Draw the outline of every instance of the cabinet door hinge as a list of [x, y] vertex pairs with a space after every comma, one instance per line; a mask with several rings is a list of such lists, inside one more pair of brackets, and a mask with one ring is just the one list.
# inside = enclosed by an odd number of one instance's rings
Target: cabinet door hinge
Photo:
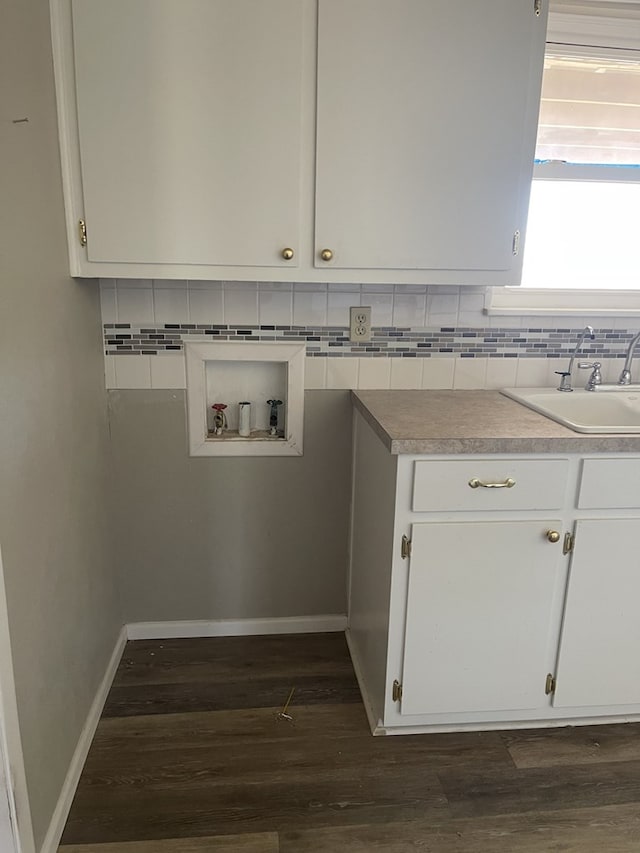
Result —
[[534, 12], [536, 16], [540, 16], [542, 11], [542, 0], [534, 0]]
[[402, 697], [402, 686], [398, 680], [394, 680], [392, 688], [392, 699], [395, 703], [401, 701]]
[[516, 230], [513, 235], [512, 246], [512, 255], [517, 256], [519, 252], [520, 243], [520, 239], [521, 235], [519, 230]]
[[566, 555], [574, 550], [575, 542], [575, 536], [572, 532], [567, 532], [564, 537], [563, 548], [563, 554]]
[[411, 540], [404, 534], [401, 541], [401, 555], [402, 559], [410, 558], [411, 554]]
[[545, 694], [549, 695], [555, 692], [556, 688], [556, 680], [550, 672], [546, 677], [545, 686]]
[[78, 227], [79, 241], [82, 248], [86, 247], [87, 243], [87, 232], [86, 223], [84, 219], [80, 219], [78, 222]]

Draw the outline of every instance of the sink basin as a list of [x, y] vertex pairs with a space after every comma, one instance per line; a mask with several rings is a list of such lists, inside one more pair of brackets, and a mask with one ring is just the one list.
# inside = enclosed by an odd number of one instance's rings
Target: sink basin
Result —
[[548, 388], [505, 388], [501, 393], [575, 431], [583, 433], [640, 433], [640, 385], [627, 386], [605, 385], [592, 392], [580, 388], [570, 392], [562, 392]]

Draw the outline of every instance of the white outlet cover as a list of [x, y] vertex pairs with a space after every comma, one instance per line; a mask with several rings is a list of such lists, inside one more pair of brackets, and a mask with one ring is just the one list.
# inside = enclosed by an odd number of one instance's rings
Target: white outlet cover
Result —
[[371, 306], [352, 306], [350, 309], [350, 342], [366, 342], [371, 340]]

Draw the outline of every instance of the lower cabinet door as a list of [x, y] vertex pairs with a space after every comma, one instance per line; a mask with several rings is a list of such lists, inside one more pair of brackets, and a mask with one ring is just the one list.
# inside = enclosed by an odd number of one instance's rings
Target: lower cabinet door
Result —
[[562, 537], [548, 536], [549, 531], [561, 531], [559, 520], [413, 524], [407, 608], [401, 713], [409, 715], [535, 709], [550, 704], [545, 694], [545, 680], [552, 657], [551, 632], [554, 597], [561, 581]]
[[553, 707], [571, 707], [640, 704], [640, 519], [585, 520], [577, 522], [563, 622]]

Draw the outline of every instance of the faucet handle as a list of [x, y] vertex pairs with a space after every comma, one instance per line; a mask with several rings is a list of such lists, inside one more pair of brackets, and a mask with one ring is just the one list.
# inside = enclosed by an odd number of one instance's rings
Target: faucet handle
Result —
[[571, 382], [571, 371], [554, 371], [557, 375], [561, 376], [561, 380], [557, 390], [562, 391], [572, 391]]
[[578, 369], [592, 369], [592, 372], [586, 384], [585, 389], [589, 391], [594, 391], [598, 386], [602, 384], [601, 367], [601, 363], [596, 361], [597, 362], [578, 362]]

